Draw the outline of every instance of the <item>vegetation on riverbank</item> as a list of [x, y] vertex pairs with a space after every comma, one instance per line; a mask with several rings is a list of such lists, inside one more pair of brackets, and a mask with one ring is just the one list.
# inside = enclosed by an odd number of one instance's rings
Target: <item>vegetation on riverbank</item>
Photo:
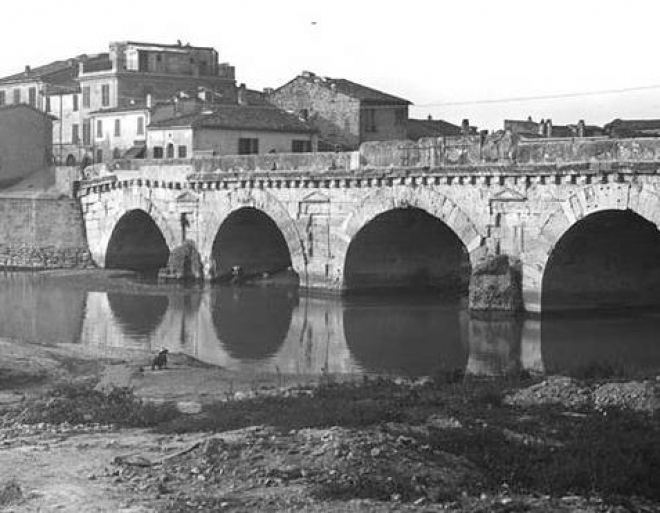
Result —
[[[304, 485], [317, 500], [346, 500], [350, 498], [451, 503], [482, 495], [567, 496], [600, 497], [608, 504], [628, 504], [634, 497], [660, 505], [660, 419], [654, 414], [616, 409], [598, 410], [584, 402], [536, 406], [512, 406], [512, 392], [524, 390], [531, 382], [457, 380], [445, 377], [413, 383], [382, 379], [340, 384], [327, 383], [314, 388], [293, 389], [281, 394], [210, 403], [195, 415], [181, 414], [170, 404], [156, 406], [138, 399], [129, 389], [115, 389], [106, 394], [94, 389], [91, 383], [58, 386], [42, 398], [26, 406], [15, 420], [25, 423], [110, 423], [120, 427], [151, 427], [160, 433], [224, 433], [256, 426], [265, 427], [251, 432], [249, 442], [206, 444], [173, 461], [140, 469], [146, 482], [167, 478], [169, 490], [194, 482], [195, 488], [187, 490], [186, 501], [201, 505], [220, 499], [212, 486], [232, 473], [233, 479], [256, 486]], [[568, 379], [547, 386], [552, 390], [562, 386], [565, 394], [581, 394]]]

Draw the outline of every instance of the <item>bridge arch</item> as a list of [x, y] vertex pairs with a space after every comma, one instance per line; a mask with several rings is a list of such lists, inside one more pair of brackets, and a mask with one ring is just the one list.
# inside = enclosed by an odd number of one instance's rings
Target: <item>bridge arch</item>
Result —
[[[473, 266], [478, 257], [482, 254], [484, 237], [476, 225], [465, 212], [450, 198], [429, 188], [420, 188], [382, 189], [367, 195], [349, 215], [343, 229], [343, 237], [338, 241], [336, 254], [341, 258], [341, 275], [342, 287], [345, 291], [355, 286], [354, 269], [356, 260], [354, 243], [361, 243], [367, 235], [370, 239], [370, 244], [374, 243], [376, 235], [373, 227], [384, 224], [390, 220], [394, 222], [406, 222], [403, 217], [407, 217], [409, 222], [423, 225], [424, 229], [431, 231], [439, 238], [444, 238], [454, 255], [448, 259], [457, 261], [448, 263], [451, 268], [463, 265], [457, 260], [469, 260], [468, 264]], [[420, 264], [417, 270], [411, 269], [410, 285], [417, 281], [412, 276], [419, 271], [423, 282], [437, 281], [446, 270], [438, 269], [431, 271], [426, 264]], [[400, 240], [398, 244], [405, 253], [406, 241]], [[428, 258], [437, 258], [431, 254], [430, 245], [427, 249]], [[434, 276], [430, 281], [425, 279], [429, 272]], [[467, 254], [467, 258], [461, 257], [460, 253]], [[402, 233], [406, 230], [397, 230]]]
[[205, 202], [200, 213], [201, 224], [200, 243], [199, 248], [205, 270], [205, 275], [210, 276], [213, 262], [213, 247], [217, 236], [222, 226], [228, 218], [240, 210], [245, 209], [253, 209], [268, 217], [274, 224], [281, 234], [288, 250], [293, 269], [298, 275], [302, 284], [306, 283], [307, 277], [307, 259], [301, 236], [295, 223], [284, 205], [271, 194], [265, 191], [257, 189], [242, 189], [228, 196], [226, 201], [216, 202]]
[[162, 210], [142, 192], [123, 189], [118, 189], [102, 195], [102, 200], [96, 207], [96, 214], [91, 213], [84, 215], [87, 219], [85, 224], [88, 243], [93, 260], [99, 267], [105, 267], [108, 247], [115, 228], [123, 217], [131, 211], [142, 211], [153, 221], [160, 231], [169, 250], [177, 245], [177, 240], [174, 232]]
[[523, 281], [523, 298], [524, 306], [527, 311], [538, 312], [542, 311], [543, 284], [553, 253], [561, 242], [579, 226], [592, 221], [597, 217], [604, 219], [611, 213], [617, 212], [653, 225], [657, 228], [660, 224], [660, 196], [657, 190], [645, 184], [615, 183], [593, 184], [580, 189], [561, 202], [558, 206], [547, 215], [539, 230], [538, 236], [531, 244], [531, 249], [521, 256]]

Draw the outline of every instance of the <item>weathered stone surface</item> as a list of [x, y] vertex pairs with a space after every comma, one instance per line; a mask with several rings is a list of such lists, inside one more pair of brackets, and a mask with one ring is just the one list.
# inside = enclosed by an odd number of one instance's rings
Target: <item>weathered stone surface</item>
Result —
[[170, 251], [169, 259], [166, 267], [160, 270], [159, 275], [159, 279], [186, 280], [200, 280], [204, 278], [203, 267], [199, 253], [195, 247], [194, 242], [187, 241]]
[[509, 258], [503, 254], [488, 259], [476, 266], [473, 272], [469, 290], [469, 305], [472, 310], [504, 311], [513, 312], [519, 310], [522, 306], [521, 282], [519, 272], [510, 265]]
[[[193, 241], [207, 277], [213, 266], [212, 246], [222, 224], [238, 209], [258, 209], [273, 220], [281, 232], [302, 286], [342, 291], [346, 286], [346, 258], [354, 238], [375, 218], [394, 209], [418, 208], [440, 220], [459, 237], [473, 267], [472, 302], [475, 309], [516, 310], [523, 300], [526, 311], [541, 311], [545, 272], [556, 245], [576, 224], [600, 211], [633, 212], [652, 223], [660, 223], [660, 201], [656, 173], [660, 167], [659, 141], [648, 140], [564, 139], [519, 140], [507, 133], [420, 141], [388, 141], [366, 144], [357, 152], [296, 156], [280, 155], [233, 157], [182, 162], [148, 161], [130, 163], [131, 169], [114, 171], [113, 180], [83, 182], [79, 195], [83, 210], [89, 248], [95, 262], [103, 267], [110, 237], [119, 220], [129, 211], [137, 208], [149, 214], [162, 233], [171, 252], [184, 238]], [[505, 254], [517, 266], [503, 273], [481, 270], [479, 262], [487, 255]], [[181, 232], [182, 213], [190, 223], [186, 233]], [[391, 265], [402, 266], [395, 258]]]

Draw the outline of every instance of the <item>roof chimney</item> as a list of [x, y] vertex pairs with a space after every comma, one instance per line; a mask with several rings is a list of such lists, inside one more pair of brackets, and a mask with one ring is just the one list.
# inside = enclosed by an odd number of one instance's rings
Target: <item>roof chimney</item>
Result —
[[309, 71], [302, 71], [301, 76], [308, 79], [316, 77], [315, 76], [315, 74], [313, 72]]
[[246, 86], [243, 82], [239, 86], [237, 93], [238, 104], [241, 105], [247, 105], [247, 101]]
[[581, 138], [585, 137], [585, 121], [582, 119], [578, 121], [577, 126], [577, 137]]
[[470, 135], [470, 126], [469, 119], [463, 119], [461, 127], [461, 135], [466, 136]]
[[552, 137], [552, 121], [553, 120], [550, 119], [546, 120], [545, 131], [545, 136], [549, 138]]
[[428, 114], [427, 119], [428, 121], [432, 121], [433, 119], [432, 115], [430, 114]]
[[29, 65], [25, 65], [25, 73], [30, 73], [31, 71], [31, 67]]

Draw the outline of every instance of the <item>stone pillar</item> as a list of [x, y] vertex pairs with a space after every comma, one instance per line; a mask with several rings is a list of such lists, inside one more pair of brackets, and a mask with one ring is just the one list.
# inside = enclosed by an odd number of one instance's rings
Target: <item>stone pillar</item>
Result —
[[475, 266], [471, 278], [469, 290], [469, 308], [474, 311], [491, 311], [514, 312], [519, 311], [522, 307], [522, 301], [520, 271], [512, 266], [507, 255], [498, 255], [489, 257]]
[[204, 277], [204, 267], [202, 263], [200, 255], [192, 241], [185, 241], [183, 244], [171, 250], [167, 266], [159, 271], [159, 278], [169, 280], [202, 280]]

